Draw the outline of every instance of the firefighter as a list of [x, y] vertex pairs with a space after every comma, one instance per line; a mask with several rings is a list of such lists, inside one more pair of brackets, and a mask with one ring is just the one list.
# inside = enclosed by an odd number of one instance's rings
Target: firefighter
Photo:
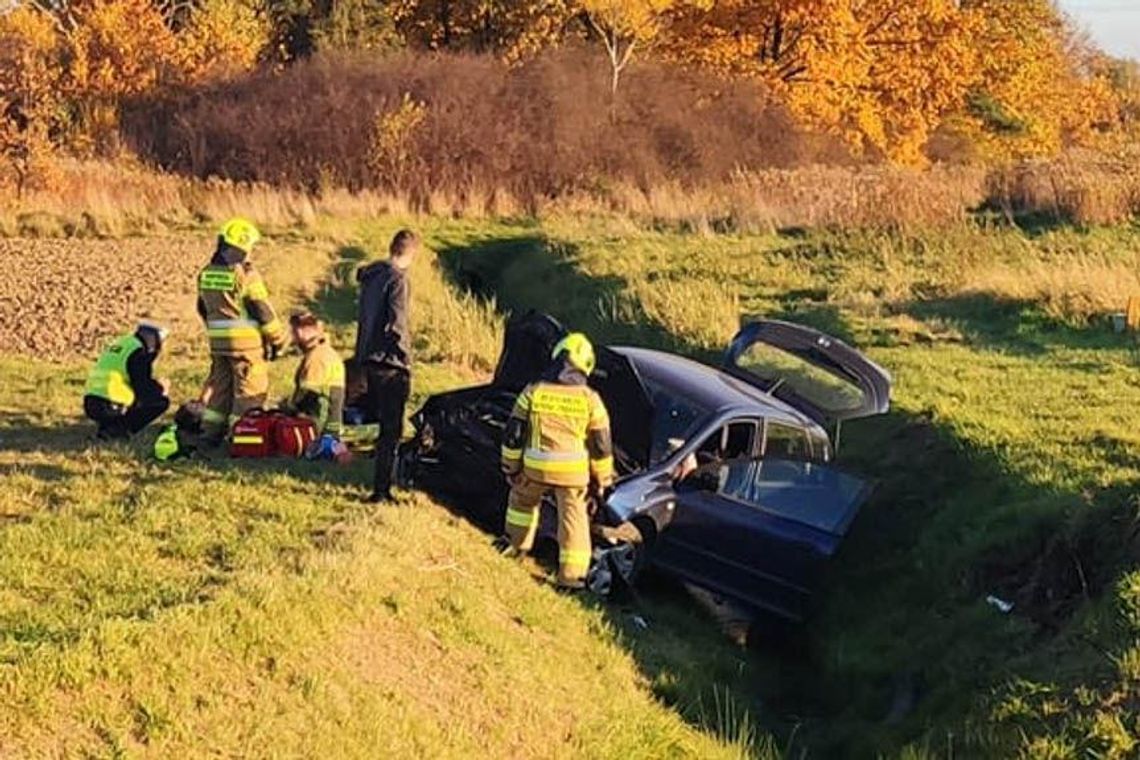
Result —
[[539, 521], [539, 509], [544, 496], [553, 491], [558, 513], [559, 570], [556, 583], [564, 589], [583, 588], [591, 556], [588, 497], [600, 494], [613, 480], [612, 444], [609, 417], [603, 401], [586, 383], [596, 364], [594, 348], [582, 333], [572, 333], [559, 342], [552, 353], [553, 362], [540, 381], [530, 384], [518, 398], [506, 428], [502, 448], [502, 467], [511, 485], [506, 518], [506, 532], [511, 546], [518, 554], [532, 550]]
[[264, 407], [269, 389], [267, 362], [275, 360], [286, 344], [286, 332], [269, 301], [267, 287], [248, 258], [261, 236], [257, 228], [246, 219], [236, 218], [227, 222], [220, 231], [216, 250], [209, 264], [200, 272], [198, 282], [198, 311], [205, 324], [210, 346], [211, 366], [202, 397], [206, 408], [203, 417], [204, 444], [219, 445], [234, 421], [251, 409]]
[[169, 409], [169, 381], [153, 377], [153, 366], [159, 355], [167, 335], [165, 328], [143, 321], [133, 333], [118, 338], [107, 347], [88, 374], [85, 388], [84, 407], [85, 415], [97, 424], [96, 437], [101, 440], [125, 439], [142, 430]]
[[303, 355], [295, 376], [294, 391], [282, 406], [283, 410], [291, 414], [298, 414], [312, 419], [322, 435], [340, 436], [345, 398], [345, 365], [339, 354], [329, 345], [322, 322], [314, 315], [307, 312], [291, 315], [290, 322], [294, 342], [301, 350]]

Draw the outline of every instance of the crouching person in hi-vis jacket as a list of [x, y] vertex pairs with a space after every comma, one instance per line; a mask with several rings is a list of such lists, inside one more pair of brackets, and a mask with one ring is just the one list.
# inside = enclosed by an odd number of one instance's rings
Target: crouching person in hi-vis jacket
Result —
[[153, 376], [153, 368], [168, 334], [166, 328], [147, 322], [141, 322], [134, 333], [118, 338], [106, 348], [90, 371], [85, 385], [84, 408], [86, 416], [97, 424], [97, 439], [102, 440], [125, 439], [141, 431], [165, 413], [169, 407], [169, 381]]
[[599, 492], [611, 484], [613, 477], [612, 441], [608, 413], [600, 397], [586, 383], [596, 364], [595, 351], [587, 338], [578, 332], [566, 336], [553, 350], [553, 363], [541, 380], [528, 386], [517, 400], [505, 432], [502, 450], [502, 467], [511, 485], [506, 518], [506, 531], [512, 547], [520, 553], [532, 550], [539, 521], [539, 509], [544, 496], [552, 491], [558, 508], [559, 586], [573, 589], [583, 587], [592, 556], [587, 499], [591, 490]]
[[266, 285], [247, 258], [262, 235], [252, 223], [243, 219], [232, 219], [224, 225], [219, 235], [217, 248], [209, 264], [200, 272], [198, 282], [198, 311], [205, 324], [210, 346], [211, 366], [203, 393], [203, 435], [208, 446], [221, 443], [233, 422], [247, 411], [264, 406], [269, 392], [268, 361], [273, 361], [286, 345], [288, 335], [270, 303]]

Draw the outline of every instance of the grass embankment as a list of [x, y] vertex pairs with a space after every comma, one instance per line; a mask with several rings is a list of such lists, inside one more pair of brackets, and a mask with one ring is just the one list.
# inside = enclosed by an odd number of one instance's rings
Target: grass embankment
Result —
[[[896, 405], [890, 417], [845, 429], [842, 459], [881, 481], [878, 493], [854, 528], [813, 621], [793, 648], [751, 662], [751, 677], [732, 683], [738, 700], [764, 699], [770, 719], [791, 716], [797, 743], [830, 753], [871, 754], [902, 746], [930, 755], [1128, 756], [1138, 749], [1137, 698], [1140, 694], [1136, 489], [1140, 474], [1134, 412], [1140, 399], [1133, 339], [1113, 334], [1101, 312], [1122, 309], [1127, 294], [1139, 293], [1140, 237], [1131, 229], [1033, 231], [965, 226], [926, 236], [863, 233], [704, 237], [642, 232], [606, 220], [591, 225], [554, 221], [539, 230], [523, 226], [472, 246], [443, 240], [443, 258], [456, 280], [511, 307], [540, 306], [604, 339], [664, 346], [714, 360], [745, 312], [806, 322], [854, 341], [894, 372]], [[1002, 615], [984, 601], [990, 593], [1015, 603], [1013, 614]]]
[[[534, 570], [495, 555], [486, 536], [422, 496], [408, 496], [400, 508], [376, 510], [359, 503], [370, 462], [342, 469], [304, 464], [197, 461], [161, 466], [149, 461], [145, 444], [93, 448], [77, 413], [86, 363], [77, 359], [54, 363], [9, 355], [0, 364], [0, 756], [131, 755], [526, 757], [573, 756], [730, 756], [771, 749], [716, 687], [740, 667], [743, 657], [720, 644], [712, 631], [696, 637], [658, 633], [668, 643], [653, 660], [641, 659], [629, 640], [640, 629], [619, 611], [561, 597], [533, 577]], [[330, 318], [340, 348], [347, 348], [353, 296], [351, 273], [372, 251], [380, 251], [394, 227], [387, 224], [334, 233], [327, 229], [266, 246], [259, 257], [279, 305], [309, 303]], [[497, 315], [451, 290], [426, 256], [415, 270], [417, 371], [416, 397], [486, 374], [498, 350]], [[183, 331], [166, 365], [180, 399], [193, 396], [205, 372], [200, 339]], [[275, 386], [285, 390], [292, 361], [275, 367]], [[672, 690], [670, 706], [654, 696], [662, 683]], [[472, 234], [474, 228], [450, 226], [450, 235]], [[172, 320], [192, 325], [192, 315], [179, 313]]]
[[[1091, 317], [1136, 289], [1138, 242], [1133, 230], [1036, 231], [959, 227], [934, 236], [862, 233], [708, 236], [655, 232], [605, 217], [578, 217], [529, 224], [418, 220], [442, 260], [444, 278], [426, 256], [416, 271], [418, 396], [487, 374], [498, 348], [499, 316], [446, 281], [496, 295], [504, 307], [541, 306], [603, 339], [663, 346], [713, 360], [744, 312], [808, 322], [858, 342], [896, 374], [896, 411], [886, 419], [846, 429], [843, 457], [882, 484], [851, 534], [811, 623], [785, 640], [745, 653], [722, 641], [692, 605], [650, 592], [633, 610], [651, 623], [644, 631], [626, 609], [577, 605], [538, 586], [529, 571], [494, 557], [484, 536], [419, 496], [416, 509], [374, 512], [353, 501], [367, 475], [366, 461], [344, 470], [299, 465], [149, 464], [142, 449], [87, 449], [75, 413], [84, 366], [7, 357], [0, 366], [0, 496], [0, 753], [210, 751], [241, 753], [578, 755], [760, 753], [872, 755], [910, 749], [912, 755], [1126, 756], [1135, 750], [1140, 624], [1134, 545], [1138, 439], [1130, 415], [1140, 397], [1132, 345]], [[344, 226], [316, 218], [287, 242], [264, 251], [266, 274], [282, 300], [312, 304], [330, 319], [342, 349], [351, 332], [354, 267], [382, 245], [392, 225]], [[204, 371], [198, 345], [170, 362], [181, 396], [191, 396]], [[992, 593], [1016, 603], [1013, 614], [1001, 615], [983, 600]], [[780, 740], [759, 737], [741, 715], [757, 716]]]

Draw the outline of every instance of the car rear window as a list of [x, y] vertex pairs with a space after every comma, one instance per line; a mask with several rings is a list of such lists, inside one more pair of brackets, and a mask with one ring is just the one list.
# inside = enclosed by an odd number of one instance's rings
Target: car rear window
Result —
[[833, 412], [853, 411], [860, 409], [865, 402], [864, 392], [857, 386], [790, 353], [763, 343], [756, 343], [748, 348], [736, 361], [737, 367], [762, 380], [770, 392], [774, 392], [777, 383], [786, 386], [815, 407]]

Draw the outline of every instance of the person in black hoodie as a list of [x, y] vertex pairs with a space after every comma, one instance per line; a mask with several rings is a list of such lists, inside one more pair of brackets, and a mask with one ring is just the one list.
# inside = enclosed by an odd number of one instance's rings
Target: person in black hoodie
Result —
[[97, 438], [101, 440], [125, 439], [142, 430], [168, 410], [170, 403], [168, 396], [169, 384], [165, 379], [156, 379], [153, 375], [153, 366], [161, 351], [167, 330], [154, 324], [143, 322], [138, 325], [135, 332], [118, 338], [106, 348], [90, 371], [85, 385], [84, 408], [85, 415], [97, 424]]
[[379, 424], [380, 430], [376, 448], [373, 488], [367, 501], [379, 503], [392, 501], [391, 489], [396, 451], [403, 432], [405, 409], [409, 397], [411, 380], [410, 279], [408, 271], [420, 246], [419, 236], [409, 230], [400, 230], [391, 241], [389, 260], [375, 263], [360, 269], [357, 276], [360, 288], [355, 361], [366, 371], [369, 411]]

